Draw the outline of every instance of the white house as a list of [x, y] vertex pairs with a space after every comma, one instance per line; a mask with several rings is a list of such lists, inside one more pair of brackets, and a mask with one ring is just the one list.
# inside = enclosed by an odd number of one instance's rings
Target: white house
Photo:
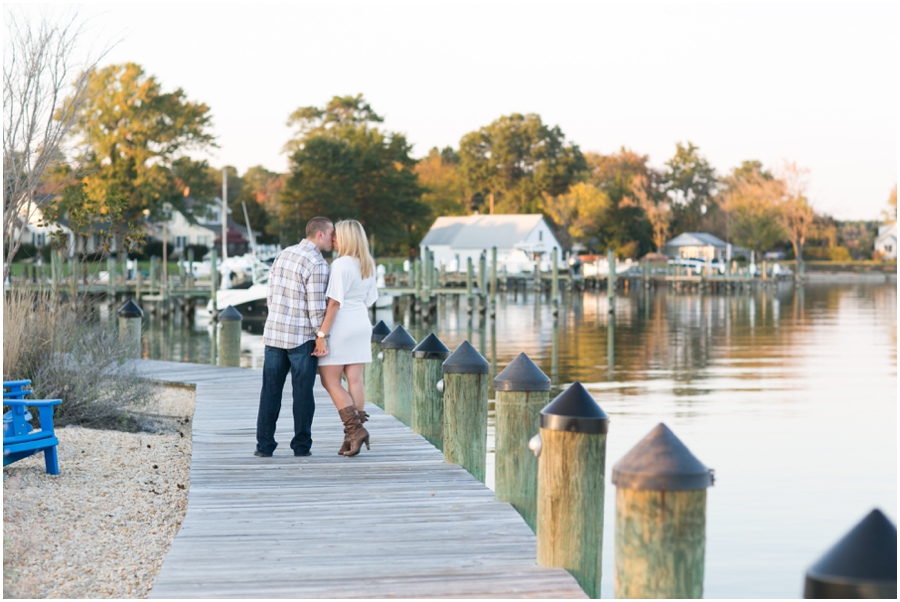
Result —
[[897, 259], [897, 223], [895, 223], [879, 226], [878, 233], [874, 247], [875, 251], [880, 253], [883, 259]]
[[674, 258], [707, 259], [725, 261], [729, 260], [738, 249], [730, 245], [712, 234], [696, 232], [689, 232], [680, 234], [666, 243], [664, 252], [669, 256]]
[[174, 252], [181, 252], [189, 245], [204, 245], [211, 248], [216, 239], [216, 232], [207, 227], [191, 223], [180, 211], [172, 211], [171, 219], [166, 223], [166, 238], [169, 240]]
[[559, 249], [559, 267], [565, 267], [564, 255], [560, 244], [541, 214], [525, 214], [521, 215], [482, 215], [439, 217], [435, 222], [420, 244], [420, 250], [423, 254], [426, 247], [434, 254], [435, 266], [444, 265], [450, 271], [464, 271], [469, 257], [476, 265], [480, 256], [485, 251], [490, 265], [492, 247], [497, 247], [498, 266], [506, 266], [508, 273], [532, 272], [536, 261], [542, 262], [542, 268], [548, 270], [553, 248]]

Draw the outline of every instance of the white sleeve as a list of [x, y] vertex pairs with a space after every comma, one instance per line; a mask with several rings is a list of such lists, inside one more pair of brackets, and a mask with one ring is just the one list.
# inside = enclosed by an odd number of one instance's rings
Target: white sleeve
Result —
[[349, 287], [351, 275], [348, 270], [346, 262], [339, 259], [333, 262], [326, 292], [326, 297], [331, 298], [343, 305], [346, 293]]
[[372, 306], [376, 301], [378, 297], [378, 292], [376, 284], [376, 280], [373, 276], [367, 280], [369, 286], [367, 291], [365, 301], [365, 305], [368, 307]]

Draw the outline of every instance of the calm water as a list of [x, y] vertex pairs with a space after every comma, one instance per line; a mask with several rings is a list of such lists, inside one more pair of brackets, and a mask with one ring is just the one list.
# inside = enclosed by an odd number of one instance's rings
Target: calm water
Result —
[[[705, 596], [709, 598], [801, 597], [805, 569], [876, 506], [897, 522], [897, 288], [891, 285], [810, 285], [800, 292], [788, 285], [775, 292], [733, 297], [634, 293], [617, 297], [614, 324], [610, 329], [606, 296], [589, 293], [565, 299], [555, 322], [547, 304], [534, 304], [534, 295], [500, 298], [496, 321], [481, 323], [449, 303], [440, 309], [436, 326], [424, 330], [407, 319], [403, 324], [418, 341], [433, 331], [451, 350], [467, 339], [492, 363], [494, 375], [523, 350], [554, 380], [554, 393], [578, 379], [611, 417], [607, 451], [607, 488], [605, 512], [603, 597], [613, 597], [614, 554], [613, 549], [615, 487], [610, 482], [612, 466], [659, 422], [666, 422], [701, 461], [716, 471], [716, 485], [708, 490], [708, 509]], [[144, 337], [146, 358], [210, 363], [213, 338], [208, 322], [202, 317], [193, 328], [151, 322]], [[242, 365], [262, 368], [262, 336], [244, 332]], [[390, 311], [375, 316], [394, 327]], [[488, 483], [493, 485], [491, 456]]]

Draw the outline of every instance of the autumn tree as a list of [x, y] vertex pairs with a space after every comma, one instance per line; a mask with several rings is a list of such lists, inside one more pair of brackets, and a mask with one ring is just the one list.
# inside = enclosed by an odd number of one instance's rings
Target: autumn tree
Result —
[[326, 215], [335, 219], [354, 218], [362, 223], [373, 242], [375, 253], [390, 250], [404, 252], [417, 244], [430, 224], [431, 212], [421, 201], [423, 190], [414, 171], [415, 162], [410, 156], [411, 147], [402, 134], [382, 131], [378, 126], [382, 121], [361, 95], [333, 98], [324, 108], [300, 107], [289, 117], [288, 125], [296, 128], [296, 136], [285, 147], [293, 152], [290, 157], [290, 174], [281, 193], [279, 213], [283, 244], [302, 239], [302, 228], [308, 219], [316, 215]]
[[459, 153], [459, 166], [468, 196], [480, 195], [487, 200], [493, 197], [494, 211], [498, 213], [533, 213], [539, 210], [544, 195], [556, 196], [565, 193], [586, 168], [584, 158], [577, 145], [566, 142], [564, 134], [558, 126], [548, 127], [537, 114], [513, 114], [500, 118], [489, 125], [466, 135], [461, 139]]
[[746, 161], [740, 166], [735, 168], [729, 176], [724, 179], [724, 190], [722, 194], [722, 208], [727, 211], [731, 237], [738, 244], [756, 252], [758, 256], [779, 242], [785, 239], [786, 235], [781, 217], [781, 205], [785, 195], [784, 183], [765, 170], [758, 161]]
[[[253, 230], [261, 233], [257, 241], [264, 244], [270, 244], [278, 242], [279, 232], [277, 210], [277, 196], [284, 185], [284, 179], [282, 175], [268, 170], [261, 166], [255, 166], [247, 170], [240, 178], [241, 183], [238, 195], [230, 205], [233, 216], [239, 216], [239, 221], [243, 224], [245, 207], [250, 226]], [[229, 182], [229, 197], [231, 186]]]
[[570, 249], [574, 243], [588, 248], [596, 245], [599, 225], [607, 221], [606, 215], [613, 208], [609, 197], [597, 187], [588, 183], [580, 182], [571, 186], [566, 193], [555, 196], [545, 195], [541, 208], [544, 214], [553, 221], [562, 246]]
[[[57, 177], [67, 172], [58, 168], [64, 160], [64, 142], [75, 123], [75, 116], [89, 97], [89, 78], [86, 71], [93, 67], [104, 56], [105, 50], [93, 56], [79, 56], [77, 50], [86, 30], [75, 12], [58, 17], [44, 16], [32, 22], [21, 10], [7, 8], [5, 16], [6, 35], [4, 39], [3, 66], [3, 260], [3, 279], [8, 278], [10, 266], [21, 245], [20, 231], [55, 198], [59, 185], [66, 181]], [[57, 179], [48, 182], [48, 172], [56, 172]], [[76, 173], [71, 167], [67, 173]]]
[[[619, 152], [607, 155], [587, 153], [585, 157], [588, 168], [588, 181], [604, 192], [610, 200], [610, 207], [597, 229], [597, 246], [601, 248], [614, 247], [620, 256], [636, 257], [650, 250], [653, 240], [652, 226], [647, 213], [649, 206], [669, 208], [660, 185], [661, 174], [648, 166], [648, 156], [636, 153], [623, 147]], [[637, 200], [638, 193], [646, 196], [647, 206], [642, 208]], [[634, 190], [635, 182], [641, 182], [641, 191]]]
[[892, 223], [897, 221], [897, 186], [896, 183], [888, 199], [888, 208], [882, 214], [886, 222]]
[[664, 176], [663, 188], [672, 201], [675, 230], [680, 232], [697, 231], [707, 213], [717, 208], [714, 199], [717, 192], [717, 181], [714, 168], [699, 153], [699, 148], [690, 142], [685, 144], [677, 143], [675, 156], [665, 163], [667, 169]]
[[450, 147], [440, 150], [436, 147], [431, 149], [428, 155], [417, 163], [414, 169], [425, 191], [422, 196], [422, 202], [429, 207], [433, 216], [437, 217], [468, 214], [469, 210], [464, 184], [459, 167], [459, 155]]
[[648, 176], [640, 174], [633, 176], [631, 188], [631, 196], [626, 197], [621, 204], [625, 207], [637, 207], [643, 212], [652, 229], [653, 243], [658, 253], [662, 253], [662, 249], [667, 243], [672, 220], [671, 204], [665, 195], [654, 194], [655, 190]]
[[[145, 210], [149, 210], [151, 219], [165, 218], [168, 205], [189, 215], [208, 200], [192, 193], [209, 186], [205, 163], [195, 164], [182, 153], [187, 150], [214, 146], [209, 109], [205, 104], [189, 101], [181, 88], [166, 93], [154, 76], [147, 76], [135, 62], [90, 70], [86, 100], [75, 113], [76, 123], [72, 134], [86, 142], [86, 149], [79, 157], [86, 171], [68, 194], [69, 201], [80, 199], [101, 211], [109, 199], [124, 199], [127, 206], [122, 219], [133, 222], [142, 218]], [[188, 195], [201, 202], [189, 207], [184, 202]], [[73, 209], [63, 206], [61, 214]], [[191, 194], [185, 195], [185, 188], [192, 188]]]
[[815, 214], [806, 196], [806, 191], [808, 187], [808, 170], [797, 166], [795, 162], [785, 162], [778, 175], [784, 188], [784, 194], [779, 205], [779, 219], [793, 247], [798, 266], [797, 277], [801, 276], [802, 270], [804, 245], [814, 228]]

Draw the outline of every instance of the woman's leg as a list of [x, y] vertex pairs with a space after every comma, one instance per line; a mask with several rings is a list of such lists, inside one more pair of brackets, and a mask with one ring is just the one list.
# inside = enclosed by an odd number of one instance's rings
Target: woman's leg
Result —
[[346, 375], [349, 393], [352, 402], [358, 411], [362, 412], [364, 410], [365, 402], [364, 369], [364, 364], [351, 364], [344, 367], [344, 372]]
[[344, 408], [355, 405], [349, 393], [343, 387], [341, 381], [341, 375], [346, 367], [337, 365], [319, 367], [320, 378], [323, 386], [329, 394], [335, 406], [339, 411]]

